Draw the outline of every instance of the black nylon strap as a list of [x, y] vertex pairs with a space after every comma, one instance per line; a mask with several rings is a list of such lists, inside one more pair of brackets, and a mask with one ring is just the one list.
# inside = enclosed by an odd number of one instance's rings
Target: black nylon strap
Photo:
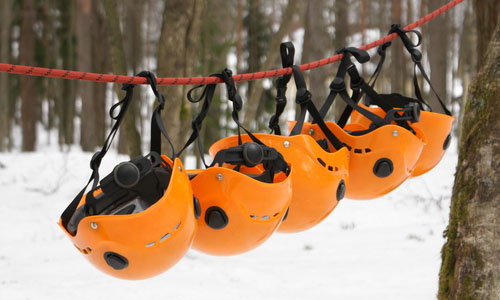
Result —
[[317, 109], [311, 99], [311, 93], [307, 89], [307, 87], [304, 78], [300, 69], [297, 65], [292, 66], [293, 74], [297, 90], [296, 102], [300, 105], [301, 110], [300, 115], [295, 125], [290, 134], [290, 136], [301, 134], [302, 129], [305, 119], [306, 110], [308, 111], [313, 119], [319, 126], [323, 133], [337, 151], [338, 150], [345, 146], [330, 130], [325, 123], [322, 117]]
[[[452, 116], [451, 112], [447, 108], [443, 101], [433, 87], [429, 78], [423, 67], [421, 61], [422, 55], [420, 51], [414, 48], [419, 46], [421, 42], [422, 37], [419, 31], [413, 30], [408, 31], [403, 29], [400, 24], [393, 24], [389, 33], [397, 33], [401, 39], [405, 47], [410, 54], [415, 65], [417, 66], [424, 78], [431, 88], [431, 89], [438, 100], [443, 110], [447, 115]], [[415, 67], [414, 69], [414, 81], [415, 93], [418, 99], [425, 104], [430, 107], [422, 98], [420, 90], [416, 76]], [[416, 34], [418, 38], [418, 42], [415, 44], [408, 38], [407, 33], [411, 32]]]
[[[94, 154], [91, 160], [90, 165], [92, 173], [86, 185], [75, 197], [61, 215], [61, 223], [66, 228], [68, 223], [75, 211], [89, 184], [93, 181], [92, 190], [96, 188], [99, 181], [99, 169], [102, 159], [106, 154], [110, 147], [121, 123], [130, 105], [133, 95], [133, 91], [134, 85], [124, 84], [121, 89], [127, 92], [126, 93], [125, 97], [119, 102], [112, 106], [109, 112], [110, 116], [115, 122], [107, 137], [101, 150]], [[114, 113], [115, 109], [120, 106], [120, 111], [115, 117]]]
[[[268, 126], [271, 130], [271, 134], [281, 135], [281, 130], [279, 124], [279, 119], [285, 108], [287, 103], [286, 95], [287, 85], [291, 78], [293, 74], [289, 74], [279, 77], [276, 81], [276, 87], [277, 91], [276, 100], [276, 112], [271, 118]], [[287, 68], [292, 66], [294, 61], [294, 55], [295, 51], [294, 46], [292, 42], [285, 42], [280, 44], [280, 52], [282, 63], [282, 68]]]
[[[337, 50], [337, 54], [343, 54], [341, 61], [336, 74], [335, 78], [339, 78], [343, 79], [346, 75], [348, 67], [352, 65], [350, 57], [354, 56], [359, 63], [363, 63], [368, 62], [370, 58], [367, 52], [363, 50], [353, 47], [343, 47]], [[327, 98], [323, 104], [319, 112], [323, 120], [326, 116], [326, 115], [334, 101], [337, 94], [334, 87], [332, 87], [333, 81], [330, 87], [330, 92]]]
[[[197, 103], [204, 99], [202, 107], [199, 113], [195, 117], [192, 122], [193, 133], [179, 153], [179, 154], [196, 140], [198, 148], [202, 161], [206, 168], [212, 167], [218, 162], [214, 159], [211, 165], [208, 165], [204, 159], [204, 153], [203, 144], [199, 136], [203, 122], [207, 115], [210, 108], [215, 91], [216, 84], [206, 85], [200, 97], [195, 100], [192, 96], [192, 92], [196, 89], [202, 87], [202, 84], [191, 89], [188, 93], [188, 99], [190, 102]], [[221, 73], [209, 75], [221, 78], [224, 82], [227, 90], [228, 100], [232, 102], [232, 118], [238, 127], [238, 144], [242, 146], [242, 141], [240, 132], [240, 128], [244, 130], [254, 142], [264, 147], [268, 147], [243, 126], [239, 120], [239, 112], [242, 108], [242, 100], [237, 91], [235, 83], [232, 75], [232, 71], [228, 69], [224, 69]], [[288, 175], [289, 168], [280, 153], [278, 159], [272, 162], [264, 162], [264, 168], [267, 170], [271, 170], [272, 179], [276, 170], [285, 170]]]
[[157, 106], [153, 112], [151, 123], [151, 143], [150, 147], [151, 151], [160, 154], [162, 153], [161, 148], [161, 134], [165, 137], [171, 148], [172, 154], [172, 161], [177, 157], [174, 146], [169, 137], [165, 127], [161, 116], [161, 112], [164, 108], [165, 104], [165, 99], [162, 93], [158, 92], [156, 78], [154, 74], [148, 71], [141, 71], [137, 76], [146, 78], [153, 92], [157, 99]]

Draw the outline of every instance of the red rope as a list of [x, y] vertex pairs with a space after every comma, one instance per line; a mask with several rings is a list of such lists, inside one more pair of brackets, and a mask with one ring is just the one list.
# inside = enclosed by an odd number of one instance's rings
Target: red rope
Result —
[[[103, 74], [64, 70], [18, 65], [0, 63], [0, 72], [37, 76], [60, 78], [101, 82], [108, 82], [138, 84], [147, 84], [147, 80], [142, 77], [127, 76], [123, 75]], [[205, 84], [222, 83], [221, 79], [214, 77], [183, 77], [179, 78], [157, 78], [158, 85], [186, 85]], [[281, 76], [285, 74], [292, 74], [292, 68], [285, 68], [253, 73], [240, 74], [233, 76], [235, 81], [246, 81]], [[424, 24], [462, 2], [464, 0], [454, 0], [429, 14], [408, 25], [403, 29], [411, 30]], [[342, 55], [336, 55], [299, 66], [302, 71], [314, 69], [340, 60]], [[376, 47], [397, 38], [397, 34], [393, 33], [366, 45], [361, 46], [360, 48], [366, 50]]]

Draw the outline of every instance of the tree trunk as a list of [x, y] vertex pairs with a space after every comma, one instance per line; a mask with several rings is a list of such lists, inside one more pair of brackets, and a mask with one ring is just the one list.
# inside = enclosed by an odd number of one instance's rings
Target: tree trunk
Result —
[[[9, 83], [9, 74], [5, 73], [0, 73], [0, 91], [3, 91], [0, 95], [0, 107], [2, 108], [0, 111], [0, 151], [8, 150], [8, 141], [10, 138], [10, 132], [9, 101], [10, 92]], [[5, 63], [9, 62], [10, 35], [11, 25], [11, 19], [12, 1], [6, 0], [0, 3], [0, 55], [0, 61]]]
[[[102, 33], [107, 31], [105, 20], [99, 0], [92, 0], [92, 22], [93, 29], [91, 33], [93, 42], [92, 53], [92, 68], [93, 72], [106, 73], [111, 69], [106, 53], [108, 53], [109, 45], [107, 35], [103, 35]], [[105, 136], [107, 131], [106, 126], [106, 95], [107, 85], [103, 83], [94, 83], [93, 90], [94, 108], [93, 106], [94, 119], [96, 130], [94, 134], [95, 136], [95, 142], [97, 146], [101, 146], [105, 140]]]
[[500, 100], [498, 96], [500, 92], [500, 22], [498, 22], [482, 64], [482, 68], [471, 84], [468, 99], [464, 109], [464, 115], [460, 141], [459, 159], [453, 191], [449, 225], [446, 232], [447, 240], [442, 250], [442, 264], [440, 274], [439, 299], [500, 299], [500, 218], [500, 153]]
[[[483, 58], [487, 50], [488, 44], [490, 40], [496, 26], [497, 21], [497, 17], [500, 13], [500, 1], [496, 0], [475, 0], [476, 22], [477, 33], [483, 37], [477, 40], [477, 61], [479, 62], [483, 61]], [[478, 69], [481, 67], [478, 63]]]
[[[22, 141], [22, 151], [35, 151], [36, 135], [36, 121], [37, 117], [36, 112], [36, 78], [31, 76], [25, 76], [21, 81], [21, 94], [22, 102], [21, 106], [22, 132], [23, 136]], [[34, 0], [23, 0], [23, 15], [19, 49], [20, 47], [20, 64], [24, 65], [33, 66], [35, 60], [34, 56], [35, 36], [34, 26], [36, 21], [36, 8]]]
[[[110, 51], [113, 73], [123, 75], [128, 73], [127, 63], [125, 58], [124, 47], [117, 8], [117, 0], [105, 0], [102, 1], [106, 15], [107, 26], [110, 45]], [[135, 105], [131, 105], [127, 113], [124, 118], [123, 125], [124, 130], [121, 130], [120, 133], [124, 133], [128, 153], [131, 158], [141, 155], [141, 140], [137, 130], [135, 121], [136, 115]], [[123, 93], [120, 90], [120, 86], [117, 84], [114, 85], [116, 95], [120, 97]], [[121, 135], [120, 139], [124, 137]]]
[[[330, 39], [326, 38], [328, 35], [326, 21], [323, 14], [317, 14], [327, 10], [326, 0], [317, 0], [315, 1], [309, 1], [305, 10], [304, 27], [305, 28], [303, 45], [302, 62], [309, 62], [326, 57], [327, 51], [333, 47], [333, 44]], [[319, 108], [325, 100], [328, 94], [328, 75], [329, 67], [323, 67], [310, 71], [305, 75], [309, 82], [308, 86], [312, 93], [313, 103]]]
[[[166, 0], [164, 8], [162, 26], [160, 37], [158, 53], [158, 63], [157, 72], [158, 77], [166, 77], [171, 76], [175, 77], [192, 76], [195, 69], [195, 61], [197, 46], [197, 42], [200, 24], [201, 0], [180, 0], [170, 1]], [[163, 116], [166, 128], [175, 147], [178, 149], [183, 145], [189, 131], [185, 129], [190, 128], [189, 123], [191, 119], [191, 106], [186, 104], [185, 95], [190, 86], [170, 86], [160, 88], [166, 99], [166, 104]], [[163, 149], [168, 149], [165, 139], [163, 141]]]
[[[348, 43], [347, 39], [350, 33], [349, 19], [348, 15], [349, 11], [349, 0], [336, 0], [334, 10], [335, 21], [334, 26], [335, 27], [334, 50], [344, 47], [351, 46]], [[333, 118], [336, 120], [344, 110], [346, 106], [345, 102], [340, 99], [340, 97], [337, 97], [333, 104], [332, 108], [327, 116], [327, 120]], [[333, 68], [338, 68], [338, 63], [333, 66]], [[299, 111], [298, 109], [295, 114], [298, 115]], [[336, 69], [334, 69], [334, 73], [336, 73]]]
[[[447, 102], [447, 73], [449, 44], [449, 13], [445, 13], [428, 24], [429, 35], [428, 52], [430, 68], [430, 78], [434, 88], [437, 92], [443, 101]], [[444, 113], [435, 95], [431, 94], [428, 98], [428, 102], [434, 110], [439, 112]], [[429, 11], [433, 11], [437, 9], [448, 2], [448, 0], [433, 0], [428, 2]]]
[[[59, 145], [69, 145], [73, 144], [74, 119], [75, 111], [75, 90], [76, 82], [73, 80], [63, 80], [57, 83], [57, 95], [56, 106], [59, 122]], [[58, 1], [58, 6], [61, 12], [60, 20], [61, 26], [59, 34], [60, 44], [59, 50], [62, 64], [61, 68], [68, 70], [71, 70], [75, 68], [74, 59], [75, 54], [74, 43], [74, 3], [71, 1]]]
[[[390, 60], [390, 68], [391, 91], [393, 92], [404, 93], [404, 83], [406, 76], [406, 66], [404, 58], [404, 49], [401, 41], [395, 41], [390, 48], [390, 54], [388, 55]], [[401, 0], [391, 0], [392, 8], [391, 13], [392, 17], [391, 19], [393, 24], [402, 24], [402, 6]]]
[[[300, 3], [296, 0], [289, 0], [285, 9], [282, 15], [281, 22], [278, 31], [272, 34], [265, 62], [260, 65], [261, 71], [268, 70], [276, 67], [277, 60], [279, 56], [279, 46], [285, 36], [289, 31], [294, 15], [299, 11]], [[257, 81], [252, 86], [245, 108], [244, 125], [250, 129], [255, 122], [260, 102], [263, 92], [262, 81]]]
[[[77, 48], [77, 69], [84, 72], [97, 72], [92, 69], [92, 60], [95, 58], [92, 54], [93, 42], [92, 33], [96, 28], [93, 27], [92, 8], [94, 4], [92, 0], [77, 0], [76, 24]], [[95, 119], [97, 116], [95, 113], [98, 99], [94, 98], [94, 87], [100, 83], [79, 81], [77, 89], [82, 102], [81, 121], [80, 131], [81, 135], [80, 143], [83, 151], [93, 151], [98, 145], [96, 132], [99, 128]]]

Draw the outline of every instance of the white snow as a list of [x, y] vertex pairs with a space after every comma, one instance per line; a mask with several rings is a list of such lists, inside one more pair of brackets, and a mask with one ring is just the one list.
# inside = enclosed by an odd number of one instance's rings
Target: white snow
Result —
[[[0, 300], [29, 299], [135, 299], [351, 299], [434, 299], [437, 292], [440, 262], [440, 250], [444, 241], [442, 235], [448, 221], [450, 198], [457, 157], [455, 146], [451, 148], [437, 167], [425, 175], [408, 181], [387, 196], [369, 201], [343, 200], [329, 218], [311, 230], [297, 234], [276, 234], [260, 248], [246, 254], [232, 257], [215, 257], [192, 251], [174, 267], [160, 276], [145, 281], [125, 281], [110, 277], [93, 268], [73, 246], [56, 223], [62, 211], [84, 185], [90, 174], [88, 165], [91, 154], [72, 149], [65, 153], [50, 147], [31, 154], [17, 153], [0, 153], [0, 161], [5, 167], [0, 169]], [[104, 160], [101, 174], [108, 174], [115, 164], [128, 158], [111, 153]]]

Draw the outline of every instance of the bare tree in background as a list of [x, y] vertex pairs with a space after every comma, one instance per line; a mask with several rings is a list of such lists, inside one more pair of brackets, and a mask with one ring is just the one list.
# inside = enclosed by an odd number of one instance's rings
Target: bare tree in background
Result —
[[[427, 45], [430, 68], [430, 78], [434, 88], [446, 104], [447, 100], [447, 75], [450, 38], [449, 33], [449, 13], [445, 13], [428, 24], [428, 31], [429, 41]], [[448, 2], [448, 0], [433, 0], [428, 2], [428, 7], [429, 11], [433, 11], [437, 9]], [[440, 112], [444, 112], [441, 107], [436, 97], [433, 95], [427, 99], [429, 103], [434, 109]]]
[[[96, 113], [98, 105], [104, 102], [104, 99], [95, 98], [94, 90], [97, 86], [102, 84], [84, 81], [78, 81], [77, 92], [81, 98], [82, 103], [80, 135], [81, 137], [80, 142], [81, 146], [84, 151], [91, 151], [103, 141], [98, 141], [98, 136], [96, 133], [102, 129], [97, 122], [98, 115]], [[88, 0], [77, 0], [76, 20], [77, 52], [77, 66], [80, 71], [87, 72], [92, 72], [92, 61], [94, 57], [92, 51], [93, 45], [92, 32], [96, 30], [93, 20], [92, 7], [98, 4], [96, 1]]]
[[[442, 300], [447, 299], [500, 299], [500, 141], [500, 90], [500, 22], [496, 20], [496, 28], [493, 34], [479, 31], [478, 43], [487, 35], [493, 37], [488, 45], [486, 54], [481, 61], [481, 68], [470, 86], [468, 99], [465, 105], [460, 139], [458, 163], [453, 191], [449, 224], [445, 233], [447, 240], [442, 249], [442, 262], [438, 298]], [[478, 16], [485, 12], [477, 11]]]
[[[177, 0], [171, 1], [165, 0], [164, 5], [163, 19], [158, 49], [158, 62], [157, 75], [161, 77], [175, 76], [174, 77], [192, 76], [195, 69], [195, 61], [199, 31], [200, 27], [201, 0]], [[190, 127], [191, 114], [190, 111], [191, 107], [188, 103], [186, 106], [185, 96], [190, 86], [170, 86], [160, 88], [164, 94], [166, 99], [166, 105], [163, 116], [165, 124], [174, 145], [178, 150], [183, 144], [189, 132], [185, 129]]]
[[[279, 46], [285, 36], [289, 31], [293, 18], [300, 9], [300, 4], [298, 0], [289, 0], [282, 14], [279, 29], [274, 33], [272, 35], [269, 43], [268, 52], [265, 56], [266, 60], [261, 64], [260, 68], [263, 70], [268, 70], [275, 67], [277, 64], [277, 60], [279, 56]], [[249, 92], [250, 93], [248, 99], [247, 104], [245, 107], [245, 113], [244, 124], [247, 128], [251, 128], [252, 125], [256, 126], [255, 122], [264, 89], [263, 90], [262, 82], [255, 82]]]
[[[477, 44], [477, 61], [479, 62], [483, 61], [483, 57], [486, 53], [491, 36], [495, 29], [497, 24], [497, 17], [500, 13], [500, 1], [496, 0], [474, 0], [474, 6], [476, 14], [476, 25], [477, 31], [481, 36], [483, 38], [478, 38]], [[482, 67], [478, 63], [478, 68]]]
[[[120, 27], [117, 8], [118, 9], [116, 0], [104, 0], [103, 3], [106, 14], [107, 27], [110, 44], [110, 51], [113, 70], [115, 74], [127, 74], [127, 64], [124, 51], [124, 47], [122, 35]], [[127, 151], [130, 157], [135, 157], [141, 155], [141, 140], [136, 127], [135, 117], [136, 119], [136, 112], [135, 105], [131, 105], [128, 112], [124, 118], [124, 129], [119, 132], [124, 133], [126, 139]], [[121, 95], [120, 89], [119, 85], [115, 84], [115, 91], [117, 95]]]
[[[2, 92], [0, 95], [0, 118], [0, 152], [9, 149], [10, 133], [9, 101], [10, 96], [9, 79], [9, 74], [1, 73], [0, 76], [0, 89]], [[0, 61], [5, 62], [9, 61], [10, 51], [9, 52], [10, 44], [10, 38], [12, 2], [13, 1], [7, 0], [0, 2]]]
[[[327, 56], [328, 52], [333, 46], [333, 42], [329, 37], [327, 29], [327, 22], [325, 19], [324, 12], [327, 11], [327, 4], [325, 0], [308, 1], [305, 8], [304, 27], [305, 29], [304, 36], [302, 58], [303, 63], [309, 62], [320, 59]], [[319, 108], [328, 95], [328, 79], [329, 67], [323, 67], [311, 71], [305, 74], [309, 82], [308, 86], [311, 91], [313, 96], [312, 99], [314, 104]]]
[[[23, 151], [35, 151], [36, 135], [36, 77], [26, 76], [21, 80], [22, 118], [22, 131], [23, 135], [22, 146]], [[34, 26], [36, 18], [36, 6], [34, 0], [23, 0], [23, 15], [21, 31], [20, 52], [20, 63], [24, 65], [34, 65], [34, 51], [35, 35]]]

